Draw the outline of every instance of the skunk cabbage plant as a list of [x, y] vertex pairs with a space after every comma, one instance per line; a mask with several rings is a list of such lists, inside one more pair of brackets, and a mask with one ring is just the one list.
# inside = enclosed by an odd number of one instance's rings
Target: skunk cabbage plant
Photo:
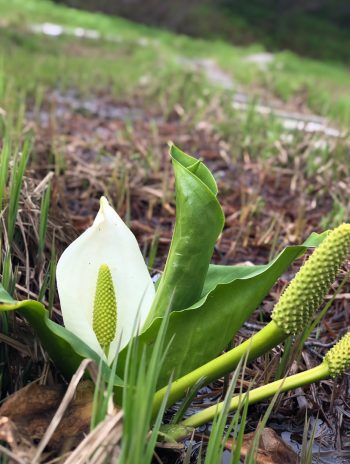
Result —
[[101, 199], [100, 210], [92, 226], [67, 248], [60, 258], [57, 268], [57, 281], [64, 327], [50, 319], [48, 312], [42, 304], [33, 300], [16, 301], [0, 285], [0, 311], [16, 310], [24, 316], [33, 328], [52, 360], [67, 378], [71, 376], [84, 358], [91, 358], [98, 362], [102, 361], [102, 367], [108, 373], [110, 364], [118, 353], [116, 385], [122, 385], [128, 349], [133, 333], [137, 333], [138, 343], [134, 363], [143, 356], [149, 357], [166, 314], [168, 318], [164, 344], [168, 347], [161, 369], [158, 387], [166, 386], [171, 375], [175, 378], [181, 377], [218, 356], [267, 294], [276, 281], [294, 260], [299, 257], [310, 247], [318, 246], [326, 236], [314, 234], [302, 245], [287, 247], [267, 265], [251, 265], [223, 266], [210, 264], [216, 242], [224, 226], [224, 216], [217, 198], [217, 187], [214, 177], [202, 162], [186, 154], [173, 145], [170, 150], [175, 177], [176, 197], [176, 221], [170, 249], [163, 274], [155, 291], [135, 238], [105, 198]]

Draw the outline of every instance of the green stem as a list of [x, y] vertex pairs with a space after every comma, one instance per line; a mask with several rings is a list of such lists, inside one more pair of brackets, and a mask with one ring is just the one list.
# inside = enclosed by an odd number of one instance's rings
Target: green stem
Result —
[[[248, 404], [250, 405], [266, 399], [276, 394], [284, 392], [318, 381], [328, 378], [330, 374], [327, 362], [323, 362], [315, 368], [296, 374], [260, 387], [238, 396], [232, 398], [229, 409], [230, 412], [236, 410], [245, 400], [248, 396]], [[195, 428], [211, 421], [221, 412], [224, 406], [224, 402], [221, 402], [216, 405], [210, 407], [190, 417], [179, 424], [179, 429], [174, 428], [171, 434], [171, 438], [178, 440], [184, 437], [188, 428]]]
[[189, 389], [196, 383], [200, 381], [202, 385], [208, 384], [212, 381], [217, 379], [236, 368], [242, 358], [247, 357], [247, 362], [255, 359], [268, 351], [284, 340], [288, 335], [281, 329], [277, 325], [273, 320], [270, 323], [249, 339], [240, 345], [209, 362], [173, 382], [170, 387], [165, 387], [155, 393], [153, 407], [153, 417], [155, 417], [159, 409], [166, 394], [168, 394], [167, 406], [170, 406], [183, 397]]

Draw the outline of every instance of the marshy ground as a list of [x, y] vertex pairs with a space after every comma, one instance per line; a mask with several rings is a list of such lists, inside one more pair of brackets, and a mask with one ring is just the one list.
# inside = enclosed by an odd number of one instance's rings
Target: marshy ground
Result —
[[[171, 239], [175, 215], [174, 182], [168, 150], [169, 141], [203, 160], [215, 176], [226, 219], [225, 227], [215, 249], [214, 262], [222, 264], [266, 263], [288, 244], [302, 243], [313, 231], [320, 232], [349, 220], [350, 141], [348, 135], [350, 115], [350, 72], [344, 66], [308, 60], [287, 52], [275, 53], [268, 60], [259, 47], [237, 48], [222, 42], [209, 43], [90, 13], [77, 12], [42, 1], [13, 2], [9, 5], [1, 0], [0, 43], [3, 51], [0, 79], [0, 116], [3, 141], [6, 130], [11, 136], [13, 154], [19, 151], [26, 135], [33, 134], [33, 148], [23, 180], [13, 250], [9, 257], [6, 233], [2, 235], [2, 272], [19, 299], [38, 297], [52, 308], [53, 320], [62, 321], [52, 275], [55, 261], [68, 244], [90, 225], [98, 209], [98, 198], [106, 194], [137, 237], [152, 273], [157, 274], [163, 269]], [[306, 411], [310, 421], [310, 435], [314, 429], [314, 462], [337, 463], [349, 462], [349, 378], [345, 375], [339, 382], [327, 381], [285, 394], [276, 403], [267, 424], [298, 452], [302, 443]], [[33, 392], [31, 398], [42, 394], [50, 408], [45, 412], [48, 424], [59, 403], [64, 382], [23, 320], [13, 316], [2, 329], [0, 351], [1, 399], [18, 392], [29, 383], [39, 384], [42, 390]], [[298, 338], [288, 346], [289, 358], [283, 360], [283, 373], [301, 371], [318, 363], [329, 346], [343, 334], [350, 323], [350, 287], [348, 282], [333, 296], [349, 269], [345, 266], [325, 303], [332, 302], [323, 321], [298, 354]], [[26, 436], [16, 437], [17, 447], [9, 442], [14, 433], [0, 428], [0, 436], [22, 463], [42, 437], [45, 424], [35, 422], [37, 415], [17, 397], [35, 444]], [[280, 280], [233, 342], [239, 343], [257, 331], [269, 318], [272, 307], [302, 261], [298, 261]], [[247, 368], [242, 382], [248, 385], [253, 377], [258, 386], [273, 380], [281, 359], [282, 347], [259, 359]], [[198, 408], [218, 400], [227, 386], [227, 378], [200, 391], [191, 407]], [[38, 251], [40, 240], [39, 228], [43, 194], [50, 183], [51, 193], [47, 231], [40, 255]], [[46, 463], [71, 449], [67, 435], [51, 441], [42, 457]], [[183, 462], [184, 449], [180, 446], [173, 449], [158, 448], [158, 462]], [[246, 432], [254, 431], [268, 402], [250, 408]], [[210, 429], [204, 428], [195, 438], [193, 456], [197, 455], [201, 442], [205, 443]], [[15, 415], [4, 402], [0, 414], [16, 421]], [[51, 23], [51, 34], [47, 35], [37, 25]], [[6, 209], [1, 214], [1, 227], [6, 231]], [[24, 423], [18, 425], [19, 436]], [[84, 429], [71, 432], [79, 435]]]

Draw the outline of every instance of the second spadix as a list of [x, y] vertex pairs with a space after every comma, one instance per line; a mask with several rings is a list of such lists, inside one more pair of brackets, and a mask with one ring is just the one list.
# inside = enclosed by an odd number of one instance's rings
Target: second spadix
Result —
[[272, 313], [272, 321], [255, 335], [240, 345], [173, 382], [170, 388], [163, 388], [156, 393], [154, 401], [154, 414], [158, 411], [164, 397], [168, 395], [167, 404], [170, 405], [182, 398], [191, 387], [201, 381], [203, 385], [207, 384], [236, 368], [242, 358], [247, 357], [248, 362], [255, 359], [268, 351], [283, 341], [290, 335], [301, 333], [307, 325], [313, 314], [318, 308], [334, 280], [342, 264], [350, 252], [350, 224], [343, 224], [332, 231], [301, 268], [293, 280], [281, 296]]

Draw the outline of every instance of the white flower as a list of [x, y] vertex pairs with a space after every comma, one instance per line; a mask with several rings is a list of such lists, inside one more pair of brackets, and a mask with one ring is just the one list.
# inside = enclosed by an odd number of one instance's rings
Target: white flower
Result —
[[[82, 340], [103, 358], [107, 352], [107, 360], [109, 364], [114, 360], [120, 342], [120, 349], [126, 346], [138, 326], [142, 328], [148, 315], [155, 293], [154, 286], [135, 237], [119, 216], [103, 196], [100, 201], [100, 209], [93, 224], [64, 251], [57, 265], [57, 285], [65, 327]], [[99, 269], [110, 269], [112, 293], [114, 289], [117, 310], [115, 331], [112, 320], [106, 329], [113, 332], [114, 336], [107, 348], [101, 346], [93, 327], [95, 298]]]

